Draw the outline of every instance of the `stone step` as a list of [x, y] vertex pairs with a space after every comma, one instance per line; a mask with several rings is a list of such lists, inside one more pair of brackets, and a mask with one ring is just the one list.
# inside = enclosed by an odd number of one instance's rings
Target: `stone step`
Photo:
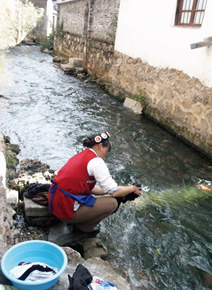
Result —
[[50, 231], [48, 237], [48, 241], [52, 242], [58, 245], [63, 247], [68, 246], [72, 246], [82, 242], [88, 239], [90, 239], [96, 237], [96, 234], [81, 233], [77, 233], [73, 232], [73, 225], [60, 222], [56, 225], [53, 225], [50, 229]]
[[83, 67], [83, 59], [79, 58], [69, 58], [69, 65], [75, 68]]
[[77, 238], [77, 241], [74, 241], [73, 232], [73, 227], [72, 225], [68, 225], [64, 223], [59, 223], [56, 225], [51, 227], [50, 230], [48, 237], [48, 241], [52, 242], [60, 246], [71, 246], [74, 242], [78, 242], [80, 238], [74, 237]]
[[75, 72], [75, 70], [73, 66], [72, 66], [68, 63], [66, 64], [62, 64], [60, 65], [61, 69], [65, 72]]
[[47, 206], [44, 206], [36, 203], [30, 199], [25, 197], [24, 198], [24, 205], [25, 215], [29, 217], [47, 217], [52, 216], [52, 214]]

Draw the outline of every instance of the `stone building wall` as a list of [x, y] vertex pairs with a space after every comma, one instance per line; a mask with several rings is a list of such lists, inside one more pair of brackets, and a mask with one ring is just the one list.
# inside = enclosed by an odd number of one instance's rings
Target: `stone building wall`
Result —
[[[72, 33], [70, 28], [68, 34], [66, 31], [63, 39], [56, 38], [55, 45], [55, 51], [57, 54], [64, 55], [68, 57], [79, 57], [83, 58], [85, 66], [89, 74], [96, 75], [97, 78], [105, 82], [107, 88], [111, 94], [121, 97], [124, 101], [124, 97], [139, 94], [141, 89], [146, 95], [146, 104], [143, 112], [147, 116], [194, 147], [201, 152], [211, 158], [212, 154], [212, 89], [202, 85], [198, 79], [192, 78], [180, 71], [173, 69], [162, 69], [153, 67], [144, 62], [140, 59], [134, 59], [118, 52], [114, 51], [113, 43], [108, 42], [106, 37], [100, 40], [94, 37], [90, 38], [83, 37]], [[75, 1], [75, 5], [81, 5], [83, 1]], [[96, 27], [96, 35], [93, 31], [93, 35], [100, 36]], [[96, 6], [99, 1], [95, 0]], [[98, 9], [94, 10], [98, 14]], [[95, 12], [93, 16], [95, 19]]]
[[75, 35], [77, 35], [81, 36], [86, 35], [87, 31], [86, 23], [88, 22], [88, 18], [89, 0], [77, 0], [79, 1], [66, 2], [59, 4], [58, 19], [60, 24], [63, 23], [63, 28], [65, 32]]
[[78, 57], [83, 59], [85, 65], [90, 72], [100, 77], [105, 70], [107, 71], [111, 65], [112, 61], [111, 55], [114, 53], [114, 44], [118, 12], [119, 8], [120, 0], [78, 0], [63, 2], [58, 5], [58, 24], [63, 24], [64, 37], [59, 36], [55, 38], [54, 49], [57, 54], [61, 54], [67, 57]]
[[63, 27], [64, 31], [73, 34], [82, 36], [88, 38], [97, 39], [101, 41], [114, 42], [114, 39], [116, 27], [116, 22], [119, 9], [120, 0], [78, 0], [74, 1], [66, 2], [58, 4], [59, 8], [58, 17], [59, 23], [63, 23]]
[[120, 1], [108, 0], [102, 0], [100, 1], [92, 1], [95, 3], [91, 7], [93, 10], [93, 16], [92, 25], [89, 27], [91, 31], [90, 36], [93, 39], [97, 39], [112, 42], [115, 40], [115, 36], [114, 31], [116, 27], [116, 23], [118, 14]]

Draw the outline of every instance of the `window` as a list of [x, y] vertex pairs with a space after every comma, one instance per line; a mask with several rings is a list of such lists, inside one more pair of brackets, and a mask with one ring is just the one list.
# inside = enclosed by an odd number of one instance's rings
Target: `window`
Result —
[[178, 0], [177, 3], [176, 17], [175, 21], [175, 25], [192, 26], [200, 26], [203, 22], [204, 15], [207, 2], [207, 0]]

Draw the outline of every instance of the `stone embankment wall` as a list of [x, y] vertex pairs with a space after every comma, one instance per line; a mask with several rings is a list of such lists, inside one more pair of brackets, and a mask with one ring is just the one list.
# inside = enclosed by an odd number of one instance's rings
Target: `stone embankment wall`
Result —
[[114, 89], [113, 94], [118, 95], [121, 91], [124, 95], [137, 94], [139, 88], [144, 90], [146, 94], [146, 105], [144, 109], [145, 114], [176, 135], [206, 155], [211, 157], [212, 151], [212, 88], [204, 87], [198, 79], [192, 78], [180, 71], [173, 69], [161, 69], [155, 68], [143, 62], [139, 59], [134, 59], [125, 55], [115, 52], [113, 56], [113, 64], [107, 74], [107, 80]]
[[[140, 59], [135, 59], [114, 51], [114, 42], [108, 38], [113, 16], [112, 10], [107, 10], [105, 15], [103, 14], [99, 15], [101, 9], [104, 9], [104, 3], [114, 3], [118, 12], [119, 0], [115, 3], [108, 1], [99, 0], [93, 1], [79, 1], [81, 0], [59, 5], [58, 22], [63, 23], [64, 37], [56, 37], [55, 42], [55, 50], [56, 54], [68, 57], [79, 57], [83, 59], [84, 65], [89, 73], [94, 75], [105, 83], [106, 87], [111, 94], [121, 97], [124, 101], [125, 96], [139, 95], [141, 91], [145, 94], [145, 103], [144, 114], [182, 139], [210, 158], [212, 157], [212, 88], [203, 86], [198, 79], [191, 78], [181, 71], [173, 69], [162, 69], [153, 67], [144, 62]], [[67, 10], [73, 17], [68, 18]]]
[[0, 246], [1, 244], [0, 251], [0, 259], [5, 252], [8, 248], [8, 242], [11, 238], [11, 228], [13, 225], [13, 216], [15, 212], [7, 200], [7, 196], [6, 177], [6, 171], [5, 150], [5, 146], [3, 137], [1, 133], [0, 134]]

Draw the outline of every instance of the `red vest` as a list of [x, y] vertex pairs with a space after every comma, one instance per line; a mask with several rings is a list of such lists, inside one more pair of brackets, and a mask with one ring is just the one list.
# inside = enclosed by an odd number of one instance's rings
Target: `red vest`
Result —
[[[58, 187], [72, 194], [77, 195], [85, 195], [89, 194], [94, 187], [96, 182], [93, 176], [89, 176], [87, 170], [87, 166], [89, 161], [97, 157], [95, 153], [89, 149], [85, 149], [85, 150], [77, 154], [71, 158], [69, 160], [59, 171], [57, 175], [54, 179]], [[52, 203], [52, 213], [59, 218], [73, 219], [74, 211], [74, 203], [75, 201], [71, 198], [67, 197], [64, 193], [57, 189], [54, 196]], [[49, 191], [49, 202], [51, 197], [51, 193]]]

